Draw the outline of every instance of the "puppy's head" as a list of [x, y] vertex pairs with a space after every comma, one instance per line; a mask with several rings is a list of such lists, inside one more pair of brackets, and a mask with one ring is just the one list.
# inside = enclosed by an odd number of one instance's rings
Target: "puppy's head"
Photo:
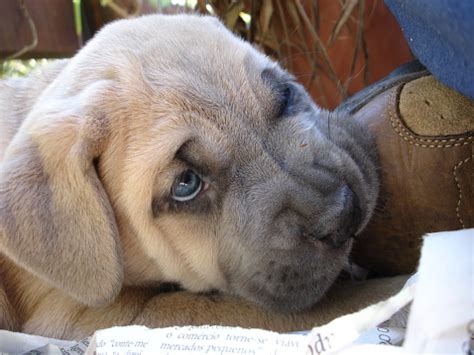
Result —
[[[251, 46], [234, 36], [212, 17], [180, 16], [152, 16], [117, 22], [107, 27], [73, 59], [40, 98], [7, 151], [2, 169], [2, 250], [30, 270], [83, 302], [96, 304], [113, 298], [122, 283], [122, 257], [124, 262], [126, 284], [173, 281], [192, 291], [223, 290], [278, 310], [301, 310], [314, 304], [328, 288], [345, 263], [351, 247], [351, 237], [365, 226], [373, 210], [378, 186], [372, 142], [366, 131], [346, 117], [335, 117], [318, 109], [294, 78]], [[32, 257], [34, 251], [25, 246], [25, 238], [33, 238], [38, 255], [57, 249], [56, 258]], [[84, 293], [84, 287], [74, 286], [91, 277], [95, 281], [95, 294]], [[43, 221], [37, 216], [42, 213], [52, 221]], [[32, 222], [40, 224], [39, 230], [32, 231]]]

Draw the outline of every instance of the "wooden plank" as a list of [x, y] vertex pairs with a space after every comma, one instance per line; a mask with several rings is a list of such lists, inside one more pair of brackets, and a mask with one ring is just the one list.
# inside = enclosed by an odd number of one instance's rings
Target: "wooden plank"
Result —
[[[76, 52], [79, 47], [78, 39], [75, 32], [73, 9], [71, 0], [25, 0], [24, 3], [36, 28], [37, 32], [38, 42], [35, 48], [21, 56], [21, 58], [37, 58], [64, 57], [71, 56]], [[0, 57], [4, 58], [18, 51], [24, 47], [32, 43], [33, 38], [32, 31], [27, 18], [21, 9], [19, 0], [0, 0]]]

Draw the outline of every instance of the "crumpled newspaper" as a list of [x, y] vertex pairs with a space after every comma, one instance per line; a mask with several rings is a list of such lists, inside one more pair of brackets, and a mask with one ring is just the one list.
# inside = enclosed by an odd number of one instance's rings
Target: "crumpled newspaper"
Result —
[[[98, 331], [92, 336], [79, 342], [57, 340], [0, 330], [0, 353], [17, 354], [95, 354], [100, 355], [131, 354], [256, 354], [365, 354], [400, 354], [427, 353], [474, 354], [474, 228], [457, 231], [430, 234], [424, 240], [418, 272], [408, 280], [403, 289], [393, 297], [368, 307], [358, 312], [340, 317], [324, 325], [302, 333], [283, 334], [257, 329], [246, 329], [234, 327], [207, 326], [197, 327], [175, 327], [152, 329], [141, 326], [116, 327]], [[390, 327], [390, 318], [400, 312], [404, 312], [412, 301], [407, 327]]]

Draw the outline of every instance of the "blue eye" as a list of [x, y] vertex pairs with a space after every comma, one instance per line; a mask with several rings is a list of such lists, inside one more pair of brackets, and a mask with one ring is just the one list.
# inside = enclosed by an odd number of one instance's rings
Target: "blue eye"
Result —
[[178, 177], [173, 186], [172, 191], [171, 197], [175, 200], [180, 202], [189, 201], [195, 198], [199, 193], [202, 189], [203, 185], [202, 179], [192, 170], [187, 170]]

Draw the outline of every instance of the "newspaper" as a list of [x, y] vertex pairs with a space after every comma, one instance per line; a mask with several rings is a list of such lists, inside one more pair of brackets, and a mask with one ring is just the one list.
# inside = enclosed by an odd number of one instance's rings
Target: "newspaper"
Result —
[[416, 353], [470, 353], [474, 355], [474, 234], [474, 228], [462, 231], [431, 234], [425, 239], [419, 266], [419, 278], [417, 282], [417, 293], [411, 309], [407, 327], [407, 334], [404, 348], [407, 352]]
[[[307, 332], [284, 334], [258, 329], [246, 329], [234, 327], [209, 326], [193, 327], [175, 327], [152, 329], [140, 326], [116, 327], [98, 331], [91, 337], [75, 342], [58, 340], [0, 330], [0, 353], [17, 354], [95, 354], [100, 355], [185, 354], [213, 354], [217, 355], [232, 354], [313, 354], [396, 354], [433, 353], [474, 354], [474, 228], [460, 231], [429, 234], [424, 240], [418, 273], [410, 279], [402, 290], [391, 298], [368, 307], [358, 312], [340, 317], [323, 326], [315, 328]], [[393, 315], [402, 310], [413, 300], [406, 328], [386, 326]]]

